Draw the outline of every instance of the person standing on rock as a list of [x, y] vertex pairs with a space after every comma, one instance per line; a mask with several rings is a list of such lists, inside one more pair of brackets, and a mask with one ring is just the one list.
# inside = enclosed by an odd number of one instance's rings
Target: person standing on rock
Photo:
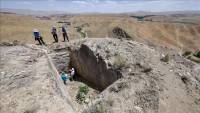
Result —
[[63, 40], [64, 38], [63, 42], [65, 42], [66, 38], [68, 41], [69, 43], [69, 41], [67, 33], [65, 26], [62, 26]]
[[55, 26], [53, 26], [51, 30], [51, 32], [55, 41], [53, 43], [59, 42], [58, 41], [58, 39], [57, 30]]
[[44, 42], [42, 37], [40, 33], [37, 29], [33, 29], [33, 34], [35, 38], [35, 40], [37, 40], [38, 41], [40, 45], [45, 45], [45, 42]]
[[66, 75], [63, 71], [61, 74], [61, 79], [62, 79], [64, 84], [66, 85], [66, 82], [68, 78], [67, 73]]

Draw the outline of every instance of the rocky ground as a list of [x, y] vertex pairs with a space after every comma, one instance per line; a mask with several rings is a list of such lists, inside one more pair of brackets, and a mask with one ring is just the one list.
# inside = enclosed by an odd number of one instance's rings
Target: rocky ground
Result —
[[[1, 54], [1, 66], [0, 70], [1, 74], [0, 79], [0, 112], [5, 113], [72, 113], [76, 112], [85, 113], [200, 113], [200, 65], [194, 62], [188, 60], [179, 55], [176, 51], [164, 49], [155, 49], [144, 44], [129, 40], [108, 38], [101, 39], [97, 39], [92, 39], [73, 40], [69, 43], [62, 43], [49, 45], [45, 47], [36, 46], [27, 44], [11, 46], [8, 44], [4, 44], [0, 46]], [[67, 71], [69, 66], [75, 68], [80, 79], [77, 81], [70, 82], [65, 86], [59, 78], [58, 72], [63, 71]], [[78, 104], [75, 97], [80, 86], [87, 84], [89, 87], [89, 93], [87, 97], [89, 98], [88, 104]]]
[[[63, 43], [59, 44], [49, 45], [48, 47], [50, 51], [49, 54], [49, 56], [51, 56], [53, 62], [58, 71], [60, 72], [65, 71], [63, 72], [68, 73], [68, 71], [70, 67], [70, 56], [69, 58], [71, 44], [67, 43]], [[80, 104], [77, 101], [76, 96], [78, 92], [80, 86], [82, 86], [86, 85], [82, 80], [82, 79], [77, 78], [72, 81], [68, 81], [66, 87], [65, 85], [65, 89], [68, 93], [69, 91], [69, 95], [72, 100], [72, 104], [77, 112], [81, 111], [83, 108], [87, 108], [87, 104], [86, 103]], [[89, 86], [89, 91], [86, 97], [88, 101], [91, 101], [95, 99], [99, 93], [99, 91], [94, 89], [90, 87]]]
[[[93, 103], [90, 103], [91, 105], [90, 109], [86, 109], [85, 112], [97, 112], [120, 113], [157, 113], [155, 112], [164, 113], [196, 113], [200, 112], [199, 106], [200, 94], [200, 65], [185, 59], [174, 51], [170, 49], [167, 54], [166, 51], [158, 51], [143, 44], [133, 41], [122, 40], [116, 39], [87, 39], [74, 44], [76, 48], [72, 53], [75, 60], [71, 63], [77, 68], [78, 73], [84, 73], [83, 77], [84, 77], [90, 81], [95, 75], [96, 83], [99, 84], [105, 83], [106, 79], [112, 79], [108, 76], [116, 76], [115, 72], [111, 75], [107, 73], [103, 78], [101, 74], [107, 71], [112, 70], [116, 72], [120, 72], [122, 75], [122, 77], [105, 89], [103, 91], [99, 96], [99, 100]], [[90, 71], [89, 65], [93, 65], [93, 70], [96, 70], [96, 72]], [[106, 65], [102, 65], [104, 61]], [[91, 72], [93, 76], [90, 75]]]
[[[59, 113], [73, 113], [72, 106], [66, 100], [62, 94], [59, 85], [56, 81], [53, 70], [49, 65], [48, 60], [42, 50], [36, 50], [20, 45], [15, 46], [0, 46], [1, 54], [1, 66], [0, 70], [1, 74], [0, 79], [0, 112], [3, 113]], [[35, 48], [33, 45], [33, 48], [37, 49], [37, 45]]]

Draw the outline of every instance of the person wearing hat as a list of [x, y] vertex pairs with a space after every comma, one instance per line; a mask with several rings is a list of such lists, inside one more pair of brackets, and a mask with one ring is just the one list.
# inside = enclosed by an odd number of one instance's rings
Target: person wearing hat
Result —
[[55, 42], [53, 43], [58, 42], [58, 38], [57, 31], [55, 26], [53, 26], [51, 30], [51, 32], [55, 41]]
[[66, 38], [68, 41], [69, 43], [69, 41], [67, 33], [65, 26], [62, 26], [63, 40], [64, 38], [63, 42], [65, 42]]
[[45, 42], [44, 42], [42, 37], [40, 33], [37, 29], [33, 29], [33, 34], [35, 38], [35, 40], [37, 40], [38, 41], [40, 45], [45, 45]]

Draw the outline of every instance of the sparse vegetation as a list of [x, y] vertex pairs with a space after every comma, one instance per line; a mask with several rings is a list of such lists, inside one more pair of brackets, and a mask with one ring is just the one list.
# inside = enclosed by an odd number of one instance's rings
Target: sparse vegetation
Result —
[[128, 35], [126, 31], [119, 27], [114, 27], [114, 29], [112, 31], [114, 35], [114, 39], [116, 37], [120, 39], [124, 38], [127, 39], [131, 39], [131, 36], [129, 34]]
[[120, 91], [125, 88], [128, 88], [128, 83], [126, 82], [121, 82], [117, 84], [119, 91]]
[[192, 54], [194, 55], [194, 56], [198, 58], [200, 58], [200, 50], [198, 50]]
[[195, 63], [200, 63], [200, 58], [199, 60], [200, 56], [200, 51], [198, 50], [195, 52], [190, 51], [186, 51], [181, 55], [192, 61], [197, 62]]
[[76, 97], [77, 102], [80, 104], [84, 103], [86, 99], [86, 96], [89, 91], [89, 87], [85, 85], [86, 86], [80, 86], [77, 94]]
[[194, 56], [191, 55], [186, 58], [194, 62], [199, 63], [200, 63], [200, 58], [198, 58]]
[[35, 113], [31, 111], [26, 110], [28, 111], [23, 112], [26, 113]]
[[96, 106], [96, 110], [95, 113], [106, 113], [105, 107], [104, 107], [102, 103], [100, 103]]
[[120, 54], [116, 55], [114, 59], [114, 63], [113, 64], [115, 69], [121, 69], [127, 65], [127, 63], [125, 59], [120, 55], [118, 55]]
[[117, 93], [123, 90], [124, 89], [129, 87], [127, 82], [122, 82], [118, 83], [116, 84], [118, 85], [110, 87], [109, 91], [110, 89], [110, 92], [114, 92]]
[[182, 56], [186, 56], [184, 57], [191, 55], [193, 53], [190, 51], [185, 51], [182, 55]]
[[23, 113], [36, 113], [36, 109], [29, 109], [31, 110], [27, 110]]
[[80, 34], [81, 38], [86, 38], [87, 34], [85, 33], [81, 27], [77, 27], [77, 32]]
[[150, 15], [140, 16], [136, 16], [132, 15], [134, 16], [130, 16], [137, 19], [140, 21], [143, 21], [145, 18], [150, 17], [157, 16], [155, 15]]
[[33, 18], [30, 16], [24, 16], [8, 15], [0, 14], [1, 18], [0, 17], [1, 27], [1, 34], [0, 32], [1, 41], [5, 41], [12, 42], [15, 40], [18, 40], [22, 42], [26, 42], [33, 43], [34, 41], [34, 39], [32, 35], [32, 30], [35, 28], [37, 28], [41, 33], [44, 38], [44, 41], [48, 42], [49, 41], [53, 41], [53, 39], [51, 35], [50, 30], [53, 24], [53, 21], [51, 20], [41, 20]]
[[[181, 31], [182, 27], [173, 26], [173, 24], [169, 23], [164, 24], [159, 22], [154, 22], [154, 26], [149, 22], [144, 22], [144, 25], [139, 23], [133, 22], [133, 18], [144, 19], [142, 18], [149, 19], [154, 18], [154, 15], [149, 15], [139, 16], [137, 15], [124, 17], [112, 15], [89, 15], [91, 16], [85, 15], [77, 15], [79, 16], [74, 15], [73, 19], [67, 15], [59, 17], [62, 18], [55, 21], [54, 19], [48, 20], [44, 20], [36, 19], [30, 16], [18, 16], [14, 14], [0, 14], [1, 27], [3, 28], [1, 34], [1, 41], [12, 41], [16, 39], [22, 41], [32, 43], [34, 42], [34, 40], [31, 33], [33, 28], [38, 28], [44, 36], [44, 40], [52, 43], [53, 39], [50, 32], [52, 25], [64, 24], [66, 22], [61, 20], [70, 20], [71, 25], [69, 27], [69, 38], [76, 38], [80, 36], [83, 37], [89, 37], [100, 38], [108, 36], [109, 37], [113, 37], [113, 34], [111, 34], [113, 28], [117, 26], [125, 31], [130, 37], [135, 38], [133, 37], [147, 38], [151, 41], [152, 39], [155, 40], [154, 45], [159, 44], [162, 42], [178, 47], [176, 38], [170, 38], [171, 36], [174, 37], [181, 33], [183, 36], [180, 41], [184, 43], [183, 48], [187, 48], [190, 49], [195, 48], [199, 48], [199, 43], [198, 45], [199, 40], [192, 40], [198, 32], [198, 27], [190, 33], [187, 33], [192, 30], [182, 30]], [[77, 26], [84, 27], [84, 29], [88, 33], [78, 33], [76, 29], [73, 28]], [[197, 21], [199, 17], [191, 17], [189, 20], [188, 17], [184, 21], [189, 22], [200, 23]], [[192, 26], [184, 26], [188, 29], [193, 29]], [[186, 41], [187, 37], [189, 37], [190, 42]], [[183, 21], [183, 19], [179, 19], [177, 18], [179, 21]], [[177, 29], [176, 34], [173, 30]], [[169, 33], [169, 37], [165, 35]], [[160, 16], [156, 16], [157, 19]], [[58, 28], [59, 33], [60, 35], [60, 31]], [[52, 17], [47, 17], [50, 18]]]
[[109, 106], [113, 106], [114, 102], [113, 98], [111, 97], [113, 96], [109, 96], [107, 100], [108, 101], [106, 101]]
[[157, 37], [162, 39], [164, 37], [161, 31], [158, 30], [153, 33], [153, 37]]
[[148, 68], [144, 68], [143, 72], [146, 73], [153, 71], [152, 70], [152, 68], [150, 67], [146, 67]]

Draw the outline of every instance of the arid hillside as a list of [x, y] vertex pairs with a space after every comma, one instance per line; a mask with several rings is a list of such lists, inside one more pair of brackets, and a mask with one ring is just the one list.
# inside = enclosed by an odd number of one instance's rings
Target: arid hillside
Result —
[[[165, 18], [162, 16], [155, 16], [150, 19], [139, 20], [130, 16], [126, 15], [79, 15], [81, 16], [76, 16], [71, 19], [72, 25], [76, 25], [79, 26], [83, 25], [83, 29], [87, 32], [89, 38], [90, 37], [113, 37], [112, 32], [113, 28], [118, 27], [122, 28], [124, 30], [134, 39], [140, 41], [150, 42], [156, 45], [162, 45], [164, 44], [170, 47], [171, 46], [176, 47], [182, 50], [194, 50], [198, 48], [200, 48], [199, 44], [200, 42], [200, 26], [199, 19], [200, 21], [200, 16], [192, 16], [178, 17], [166, 16]], [[192, 23], [190, 22], [188, 21], [192, 21]]]
[[50, 29], [53, 24], [53, 21], [47, 20], [40, 20], [31, 16], [18, 15], [14, 14], [4, 14], [0, 13], [0, 41], [9, 41], [18, 40], [23, 42], [34, 43], [34, 38], [32, 35], [32, 31], [35, 27], [36, 28], [41, 31], [42, 34], [44, 38], [44, 40], [51, 40], [51, 38], [46, 38], [49, 37], [50, 37]]
[[85, 37], [94, 38], [99, 38], [112, 37], [116, 38], [116, 36], [113, 29], [117, 27], [120, 28], [130, 36], [134, 40], [146, 43], [149, 45], [160, 46], [166, 47], [175, 48], [182, 52], [189, 50], [195, 51], [200, 48], [200, 18], [199, 14], [181, 14], [151, 15], [139, 16], [132, 14], [87, 14], [65, 15], [61, 15], [63, 14], [49, 16], [45, 18], [41, 16], [39, 18], [35, 16], [25, 16], [13, 14], [1, 14], [0, 18], [1, 34], [0, 32], [1, 41], [9, 41], [18, 40], [27, 42], [34, 43], [34, 39], [32, 36], [32, 28], [38, 28], [41, 32], [46, 42], [50, 43], [54, 42], [50, 32], [51, 27], [54, 25], [58, 27], [60, 40], [62, 40], [62, 35], [59, 28], [63, 24], [57, 22], [70, 22], [70, 25], [68, 27], [68, 33], [70, 38], [72, 39]]

